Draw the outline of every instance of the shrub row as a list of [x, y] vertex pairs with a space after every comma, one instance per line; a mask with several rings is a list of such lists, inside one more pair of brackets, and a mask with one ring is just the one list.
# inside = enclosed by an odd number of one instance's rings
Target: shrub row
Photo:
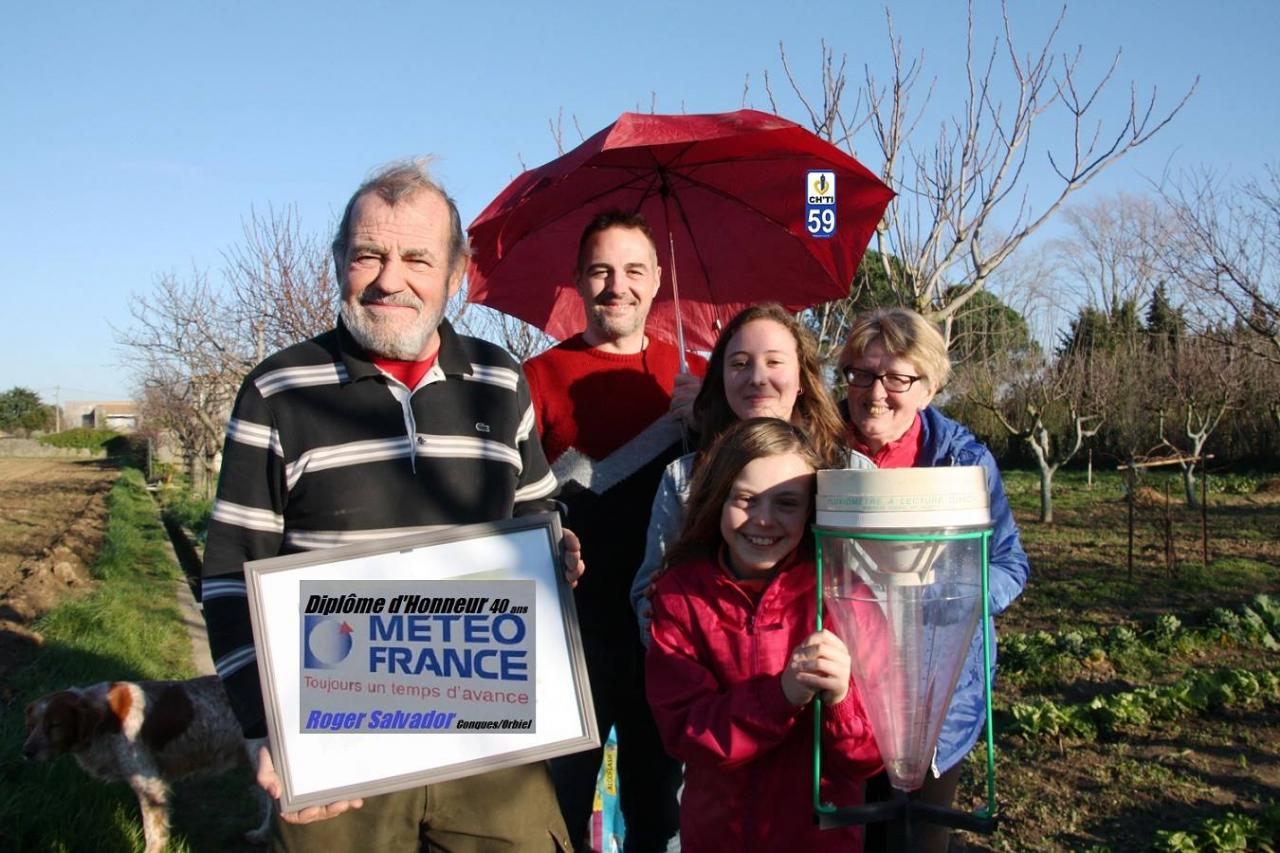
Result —
[[95, 450], [104, 450], [109, 442], [120, 437], [121, 433], [108, 429], [79, 427], [48, 435], [41, 436], [38, 441], [43, 444], [56, 447]]
[[1102, 629], [1085, 628], [1052, 634], [1043, 631], [1027, 634], [1011, 634], [1000, 637], [1000, 676], [1018, 686], [1048, 686], [1078, 673], [1081, 668], [1108, 660], [1115, 664], [1139, 666], [1160, 662], [1169, 654], [1183, 654], [1226, 644], [1256, 646], [1271, 650], [1280, 650], [1280, 604], [1265, 594], [1259, 594], [1235, 610], [1217, 608], [1210, 612], [1203, 627], [1187, 629], [1174, 614], [1162, 614], [1146, 631], [1132, 625], [1120, 625]]
[[1257, 850], [1272, 853], [1275, 839], [1280, 836], [1280, 806], [1269, 806], [1257, 817], [1230, 812], [1220, 818], [1207, 818], [1197, 830], [1163, 830], [1158, 832], [1152, 849], [1166, 853], [1199, 853], [1205, 851]]
[[1049, 700], [1027, 703], [1015, 703], [1009, 708], [1010, 721], [1003, 727], [1005, 732], [1033, 739], [1049, 738], [1091, 740], [1118, 733], [1145, 729], [1153, 724], [1175, 721], [1193, 715], [1205, 715], [1227, 708], [1245, 708], [1280, 703], [1280, 670], [1255, 672], [1241, 669], [1224, 669], [1211, 672], [1195, 672], [1172, 684], [1097, 697], [1086, 703], [1059, 704]]

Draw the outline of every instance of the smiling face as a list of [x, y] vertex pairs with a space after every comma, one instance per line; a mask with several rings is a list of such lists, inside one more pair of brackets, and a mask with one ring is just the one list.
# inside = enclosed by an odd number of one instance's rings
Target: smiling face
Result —
[[577, 285], [586, 312], [587, 328], [584, 334], [589, 345], [619, 352], [638, 352], [643, 346], [645, 322], [659, 286], [660, 274], [653, 245], [641, 230], [627, 227], [609, 227], [592, 235], [583, 246]]
[[461, 265], [450, 269], [450, 216], [447, 204], [437, 192], [423, 190], [392, 206], [371, 192], [360, 197], [352, 210], [349, 242], [340, 274], [341, 298], [340, 313], [347, 329], [367, 353], [385, 358], [410, 361], [425, 359], [435, 352], [439, 345], [438, 328], [448, 298], [457, 292], [462, 276]]
[[790, 331], [773, 320], [756, 320], [746, 324], [734, 334], [726, 348], [723, 375], [726, 400], [736, 416], [743, 420], [753, 417], [773, 417], [789, 421], [800, 389], [800, 371], [796, 342]]
[[[850, 422], [857, 436], [863, 440], [873, 452], [877, 452], [885, 445], [901, 437], [912, 425], [918, 412], [925, 408], [933, 398], [934, 393], [927, 377], [923, 377], [903, 392], [892, 392], [885, 389], [883, 381], [877, 379], [869, 388], [860, 388], [850, 384], [846, 385]], [[860, 357], [850, 360], [851, 368], [876, 374], [895, 373], [920, 377], [921, 371], [907, 358], [887, 353], [881, 341], [872, 341], [865, 349]]]
[[798, 452], [788, 452], [754, 459], [745, 465], [734, 480], [721, 511], [720, 532], [727, 547], [730, 566], [737, 576], [746, 578], [766, 576], [802, 542], [809, 514], [814, 482], [814, 470]]

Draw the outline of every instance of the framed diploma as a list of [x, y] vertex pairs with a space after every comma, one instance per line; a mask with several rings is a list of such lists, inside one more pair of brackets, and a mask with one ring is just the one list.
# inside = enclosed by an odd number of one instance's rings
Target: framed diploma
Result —
[[283, 786], [281, 805], [284, 811], [414, 787], [598, 747], [599, 743], [572, 593], [561, 574], [559, 520], [551, 513], [492, 523], [452, 527], [390, 539], [255, 561], [246, 564], [246, 582], [273, 761]]

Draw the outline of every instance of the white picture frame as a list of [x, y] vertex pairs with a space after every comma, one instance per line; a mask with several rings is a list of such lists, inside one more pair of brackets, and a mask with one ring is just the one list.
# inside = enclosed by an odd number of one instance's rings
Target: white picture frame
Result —
[[572, 592], [561, 573], [559, 517], [546, 513], [491, 523], [449, 527], [400, 537], [248, 562], [245, 573], [272, 759], [282, 784], [281, 808], [285, 811], [410, 788], [594, 748], [600, 744]]

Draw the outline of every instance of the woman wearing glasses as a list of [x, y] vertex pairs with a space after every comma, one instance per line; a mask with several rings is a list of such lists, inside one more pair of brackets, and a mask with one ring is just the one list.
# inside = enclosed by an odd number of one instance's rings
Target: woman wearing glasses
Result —
[[[1028, 564], [994, 458], [988, 449], [967, 429], [929, 405], [951, 374], [945, 343], [938, 329], [914, 311], [902, 308], [871, 311], [856, 318], [837, 364], [846, 384], [846, 404], [851, 446], [881, 468], [979, 465], [986, 469], [993, 528], [989, 554], [991, 615], [1002, 612], [1023, 591], [1028, 575]], [[949, 807], [954, 799], [962, 758], [974, 747], [986, 725], [981, 632], [976, 631], [940, 734], [932, 769], [919, 796], [926, 802]], [[949, 843], [949, 829], [925, 825], [918, 836], [920, 850], [944, 851]], [[869, 832], [866, 850], [876, 849], [875, 835]]]

